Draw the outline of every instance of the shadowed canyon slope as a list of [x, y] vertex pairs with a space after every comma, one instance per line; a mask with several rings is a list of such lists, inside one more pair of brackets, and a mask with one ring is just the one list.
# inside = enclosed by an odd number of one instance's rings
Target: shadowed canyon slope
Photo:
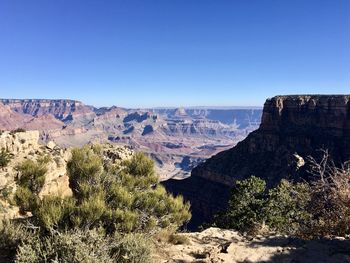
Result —
[[136, 110], [112, 107], [95, 108], [74, 100], [14, 99], [1, 99], [0, 104], [0, 129], [9, 130], [20, 128], [28, 130], [39, 130], [42, 142], [52, 140], [61, 146], [78, 146], [92, 142], [97, 143], [112, 142], [118, 144], [131, 146], [132, 148], [146, 152], [156, 161], [159, 168], [159, 172], [163, 180], [171, 177], [183, 178], [188, 176], [193, 167], [207, 158], [223, 150], [228, 149], [246, 137], [248, 133], [257, 128], [260, 122], [262, 110], [258, 108], [191, 108], [167, 109], [161, 108]]
[[170, 180], [164, 183], [168, 189], [176, 194], [180, 193], [192, 203], [193, 218], [192, 227], [211, 219], [214, 213], [224, 208], [227, 203], [230, 190], [236, 179], [244, 179], [252, 175], [260, 177], [266, 180], [269, 186], [275, 185], [283, 178], [298, 180], [304, 178], [308, 179], [308, 164], [307, 157], [311, 155], [316, 158], [320, 153], [319, 149], [328, 149], [333, 160], [337, 163], [344, 162], [350, 159], [350, 95], [344, 95], [322, 95], [306, 96], [278, 96], [267, 100], [264, 106], [262, 121], [259, 129], [253, 132], [244, 140], [231, 149], [219, 153], [198, 166], [192, 172], [192, 176], [184, 180]]

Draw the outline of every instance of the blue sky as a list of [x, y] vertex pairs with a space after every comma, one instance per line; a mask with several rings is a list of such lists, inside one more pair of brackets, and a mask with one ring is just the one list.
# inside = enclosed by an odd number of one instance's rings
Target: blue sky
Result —
[[128, 107], [175, 106], [233, 106], [262, 105], [266, 98], [279, 94], [332, 93], [350, 93], [350, 0], [126, 0], [0, 0], [0, 98], [71, 98], [98, 106], [118, 105]]

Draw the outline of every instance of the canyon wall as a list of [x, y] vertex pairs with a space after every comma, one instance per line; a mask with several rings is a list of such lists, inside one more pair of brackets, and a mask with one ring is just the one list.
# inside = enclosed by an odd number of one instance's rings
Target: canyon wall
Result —
[[207, 108], [203, 107], [195, 109], [182, 108], [164, 109], [126, 109], [114, 106], [98, 108], [86, 105], [79, 101], [65, 99], [59, 100], [37, 99], [0, 99], [0, 130], [12, 130], [20, 128], [27, 130], [40, 130], [40, 141], [46, 142], [51, 140], [62, 147], [80, 146], [89, 143], [104, 143], [108, 141], [116, 144], [132, 146], [136, 150], [148, 153], [156, 162], [162, 181], [172, 177], [184, 178], [189, 176], [192, 169], [197, 164], [220, 151], [228, 149], [246, 137], [249, 132], [257, 128], [261, 118], [262, 110], [255, 107], [242, 109], [230, 108]]
[[168, 190], [176, 194], [181, 194], [192, 203], [193, 219], [189, 227], [195, 227], [202, 222], [211, 220], [214, 213], [225, 208], [229, 197], [230, 190], [236, 180], [244, 179], [252, 175], [265, 179], [269, 187], [275, 185], [283, 178], [298, 180], [302, 178], [309, 179], [307, 157], [312, 156], [316, 158], [321, 154], [320, 149], [328, 149], [336, 164], [350, 160], [350, 95], [306, 95], [304, 96], [278, 96], [267, 100], [264, 106], [262, 121], [259, 129], [249, 134], [247, 138], [231, 149], [219, 153], [198, 166], [192, 172], [191, 177], [184, 180], [169, 180], [164, 183]]

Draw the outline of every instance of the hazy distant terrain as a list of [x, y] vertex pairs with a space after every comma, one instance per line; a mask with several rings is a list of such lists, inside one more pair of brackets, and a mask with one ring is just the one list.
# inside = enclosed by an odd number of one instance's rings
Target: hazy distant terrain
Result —
[[213, 155], [223, 150], [230, 148], [243, 139], [252, 131], [258, 128], [261, 119], [262, 109], [256, 107], [248, 108], [222, 107], [175, 108], [127, 109], [116, 107], [107, 107], [97, 108], [86, 105], [81, 102], [72, 100], [32, 100], [2, 99], [0, 106], [0, 129], [9, 130], [20, 128], [31, 130], [39, 130], [43, 141], [52, 140], [62, 146], [79, 146], [91, 142], [109, 142], [129, 146], [137, 150], [146, 152], [156, 161], [162, 179], [173, 177], [183, 178], [188, 175], [194, 166]]

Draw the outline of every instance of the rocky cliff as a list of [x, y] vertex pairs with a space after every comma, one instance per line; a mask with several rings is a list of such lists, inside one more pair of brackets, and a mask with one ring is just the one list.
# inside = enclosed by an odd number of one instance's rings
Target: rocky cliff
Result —
[[202, 222], [210, 220], [213, 214], [219, 210], [225, 208], [231, 188], [236, 180], [244, 179], [252, 175], [260, 177], [266, 180], [269, 186], [275, 185], [283, 178], [299, 180], [301, 178], [309, 179], [307, 171], [308, 169], [307, 156], [318, 157], [320, 149], [329, 149], [332, 159], [337, 163], [345, 162], [350, 159], [350, 95], [306, 95], [304, 96], [278, 96], [267, 100], [264, 106], [262, 121], [259, 129], [253, 132], [244, 140], [231, 149], [219, 153], [194, 169], [190, 178], [183, 180], [170, 180], [165, 183], [166, 187], [175, 194], [182, 193], [192, 204], [193, 215], [192, 227]]
[[89, 106], [84, 105], [82, 102], [74, 100], [57, 100], [35, 99], [22, 99], [24, 100], [16, 99], [1, 99], [0, 102], [8, 106], [12, 110], [16, 112], [24, 114], [28, 114], [34, 117], [50, 114], [54, 116], [58, 119], [63, 121], [70, 119], [73, 115], [93, 114], [93, 108]]
[[49, 115], [53, 115], [55, 118], [64, 122], [70, 122], [73, 120], [90, 120], [96, 116], [93, 110], [93, 107], [85, 105], [79, 101], [65, 99], [59, 100], [37, 99], [1, 99], [0, 102], [7, 106], [12, 110], [18, 113], [23, 114], [30, 115], [34, 117]]

